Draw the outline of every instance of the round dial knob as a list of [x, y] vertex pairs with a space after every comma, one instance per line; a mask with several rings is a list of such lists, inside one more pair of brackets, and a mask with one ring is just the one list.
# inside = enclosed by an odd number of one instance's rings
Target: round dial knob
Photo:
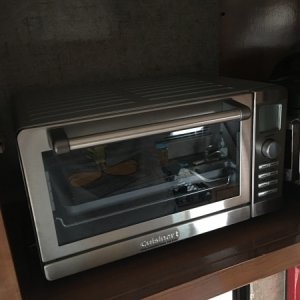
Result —
[[280, 145], [275, 141], [271, 139], [269, 139], [264, 142], [262, 146], [262, 154], [266, 157], [272, 159], [273, 159], [277, 158], [280, 152]]

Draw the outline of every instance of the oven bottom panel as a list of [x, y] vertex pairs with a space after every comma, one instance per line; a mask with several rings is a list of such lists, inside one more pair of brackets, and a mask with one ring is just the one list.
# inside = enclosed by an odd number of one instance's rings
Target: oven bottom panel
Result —
[[204, 218], [196, 219], [190, 222], [175, 226], [149, 234], [128, 239], [115, 244], [92, 250], [88, 252], [82, 253], [53, 262], [44, 265], [44, 269], [47, 280], [54, 280], [63, 277], [107, 263], [136, 254], [174, 242], [178, 241], [210, 231], [236, 223], [249, 219], [251, 214], [249, 205], [246, 206], [215, 214]]
[[263, 201], [257, 202], [256, 201], [252, 207], [253, 211], [252, 212], [252, 217], [260, 216], [277, 210], [282, 206], [282, 200], [281, 198], [278, 198], [274, 199], [268, 199]]

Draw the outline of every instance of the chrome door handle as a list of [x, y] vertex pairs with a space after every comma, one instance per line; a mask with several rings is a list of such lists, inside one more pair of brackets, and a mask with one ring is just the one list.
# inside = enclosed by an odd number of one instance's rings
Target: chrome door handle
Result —
[[[239, 103], [235, 103], [236, 108], [227, 111], [215, 112], [187, 118], [183, 119], [175, 120], [148, 125], [144, 125], [136, 127], [108, 132], [76, 137], [68, 139], [63, 129], [53, 129], [50, 133], [52, 144], [52, 149], [58, 154], [66, 153], [73, 150], [96, 146], [119, 141], [137, 138], [172, 131], [176, 131], [192, 127], [198, 127], [223, 122], [239, 119], [240, 120], [248, 119], [251, 115], [250, 108]], [[232, 104], [235, 101], [231, 101], [228, 103]]]

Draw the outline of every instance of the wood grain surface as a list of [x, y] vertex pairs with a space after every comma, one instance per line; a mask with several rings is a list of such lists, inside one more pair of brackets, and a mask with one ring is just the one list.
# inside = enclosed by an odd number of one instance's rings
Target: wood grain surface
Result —
[[[12, 207], [5, 207], [5, 220], [14, 220], [14, 222], [6, 222], [14, 253], [15, 263], [22, 295], [24, 299], [54, 299], [59, 300], [68, 299], [77, 300], [86, 298], [90, 300], [107, 299], [168, 299], [205, 299], [238, 287], [250, 282], [273, 274], [300, 263], [300, 204], [295, 198], [289, 200], [286, 196], [284, 207], [279, 211], [176, 243], [150, 251], [51, 282], [45, 279], [40, 263], [36, 245], [28, 241], [30, 234], [24, 232], [25, 224], [30, 224], [27, 216], [24, 221], [21, 216], [26, 216], [26, 201], [22, 205], [15, 203]], [[291, 196], [299, 194], [299, 190], [288, 188], [287, 191]]]
[[0, 299], [3, 300], [9, 299], [10, 300], [16, 300], [21, 299], [19, 288], [16, 276], [12, 258], [7, 238], [3, 221], [2, 217], [1, 208], [0, 210]]

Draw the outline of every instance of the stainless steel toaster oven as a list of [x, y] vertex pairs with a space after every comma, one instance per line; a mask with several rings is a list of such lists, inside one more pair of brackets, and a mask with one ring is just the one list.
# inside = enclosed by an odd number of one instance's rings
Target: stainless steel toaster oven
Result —
[[266, 213], [279, 207], [283, 180], [283, 148], [285, 136], [286, 95], [283, 89], [274, 85], [221, 78], [204, 80], [196, 76], [183, 76], [120, 82], [84, 87], [68, 88], [27, 93], [18, 96], [15, 103], [18, 126], [17, 139], [20, 157], [42, 263], [47, 279], [52, 280], [157, 247], [178, 241]]

